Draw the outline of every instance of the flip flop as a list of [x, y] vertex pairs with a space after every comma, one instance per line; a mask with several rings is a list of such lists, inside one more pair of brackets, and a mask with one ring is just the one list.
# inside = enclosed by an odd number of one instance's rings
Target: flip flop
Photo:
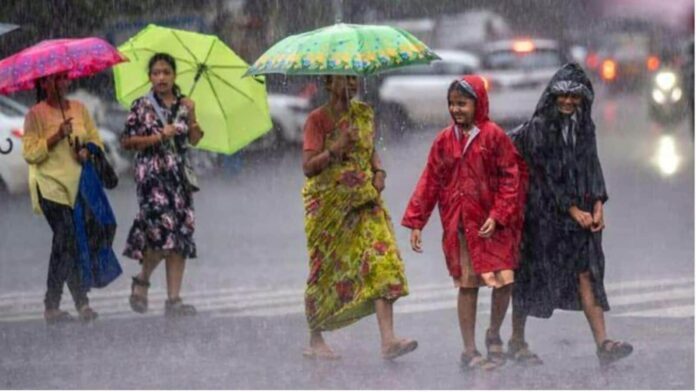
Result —
[[390, 347], [387, 351], [382, 354], [383, 359], [388, 360], [392, 360], [398, 357], [402, 356], [415, 350], [418, 346], [417, 341], [405, 339], [405, 340], [400, 341]]

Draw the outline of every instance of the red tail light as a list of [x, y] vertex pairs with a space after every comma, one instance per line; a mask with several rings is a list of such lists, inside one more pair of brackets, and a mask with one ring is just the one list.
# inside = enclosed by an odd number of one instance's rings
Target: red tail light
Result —
[[646, 63], [647, 70], [653, 72], [657, 70], [660, 66], [660, 60], [657, 56], [653, 55], [652, 55], [647, 58]]
[[596, 70], [599, 66], [600, 64], [600, 60], [598, 54], [594, 52], [591, 52], [586, 58], [586, 64], [588, 68], [592, 70]]
[[11, 134], [15, 137], [19, 139], [21, 139], [22, 138], [24, 134], [24, 130], [20, 128], [16, 128], [11, 130]]
[[608, 60], [604, 60], [601, 65], [601, 74], [602, 78], [606, 81], [612, 81], [616, 79], [617, 73], [617, 65], [615, 61], [610, 59]]

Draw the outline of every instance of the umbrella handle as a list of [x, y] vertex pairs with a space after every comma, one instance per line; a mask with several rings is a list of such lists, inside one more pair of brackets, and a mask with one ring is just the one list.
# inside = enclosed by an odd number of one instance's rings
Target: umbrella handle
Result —
[[1, 148], [0, 149], [0, 154], [6, 155], [10, 153], [12, 151], [13, 147], [13, 143], [11, 139], [7, 137], [8, 147], [6, 150]]

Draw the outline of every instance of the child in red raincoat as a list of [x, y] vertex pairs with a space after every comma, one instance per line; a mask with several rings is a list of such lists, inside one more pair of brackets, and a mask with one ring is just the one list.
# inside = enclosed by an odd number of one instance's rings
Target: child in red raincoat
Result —
[[[479, 368], [492, 369], [505, 363], [503, 344], [499, 336], [499, 331], [509, 304], [519, 252], [526, 182], [526, 169], [512, 142], [500, 127], [488, 118], [488, 96], [482, 79], [477, 76], [466, 76], [461, 80], [454, 81], [448, 90], [448, 108], [454, 122], [438, 134], [431, 148], [426, 165], [409, 203], [401, 224], [411, 229], [411, 247], [418, 253], [422, 252], [421, 233], [437, 203], [444, 231], [443, 248], [448, 270], [459, 290], [458, 303], [459, 322], [465, 349], [461, 359], [465, 369]], [[475, 322], [478, 288], [484, 285], [493, 288], [490, 327], [486, 334], [488, 358], [484, 358], [475, 347]]]

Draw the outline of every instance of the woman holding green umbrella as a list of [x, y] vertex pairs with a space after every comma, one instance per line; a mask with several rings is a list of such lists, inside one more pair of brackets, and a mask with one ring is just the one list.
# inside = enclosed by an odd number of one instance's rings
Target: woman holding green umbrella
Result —
[[303, 167], [307, 180], [303, 190], [305, 209], [305, 226], [310, 263], [310, 272], [305, 293], [306, 314], [310, 329], [310, 345], [304, 354], [309, 357], [331, 359], [338, 357], [323, 340], [322, 332], [346, 326], [376, 311], [382, 342], [382, 354], [385, 359], [393, 359], [416, 349], [417, 341], [397, 338], [393, 332], [392, 306], [394, 301], [408, 292], [403, 263], [397, 247], [391, 219], [380, 195], [384, 188], [386, 175], [374, 145], [373, 111], [367, 104], [351, 100], [357, 93], [357, 76], [364, 76], [411, 65], [426, 64], [440, 58], [409, 32], [388, 26], [339, 24], [284, 38], [264, 53], [246, 72], [250, 75], [277, 73], [292, 75], [326, 75], [326, 86], [330, 96], [329, 102], [311, 113], [305, 124]]
[[303, 193], [305, 208], [305, 225], [310, 263], [310, 273], [305, 294], [306, 314], [310, 329], [310, 343], [303, 355], [314, 358], [333, 359], [339, 358], [324, 341], [322, 331], [333, 330], [349, 325], [376, 311], [382, 343], [382, 354], [385, 359], [392, 359], [417, 349], [417, 341], [397, 338], [394, 333], [392, 304], [399, 298], [408, 294], [403, 262], [400, 256], [389, 214], [380, 195], [385, 186], [386, 174], [374, 146], [373, 111], [367, 104], [351, 100], [357, 92], [357, 78], [353, 76], [326, 76], [326, 86], [330, 96], [329, 102], [312, 112], [306, 121], [304, 134], [303, 170], [307, 178]]
[[140, 313], [146, 312], [148, 307], [147, 294], [150, 276], [162, 259], [166, 259], [167, 290], [168, 298], [165, 305], [165, 316], [180, 316], [193, 315], [197, 312], [193, 306], [182, 302], [180, 294], [186, 258], [196, 258], [196, 245], [193, 239], [194, 223], [193, 193], [195, 186], [187, 175], [185, 158], [187, 142], [195, 146], [204, 134], [196, 120], [194, 101], [182, 96], [176, 83], [176, 63], [173, 57], [165, 53], [157, 53], [150, 58], [148, 69], [152, 89], [149, 93], [133, 102], [122, 137], [123, 148], [137, 151], [135, 158], [135, 178], [140, 209], [130, 230], [124, 255], [140, 261], [143, 270], [133, 279], [130, 303], [133, 310]]

